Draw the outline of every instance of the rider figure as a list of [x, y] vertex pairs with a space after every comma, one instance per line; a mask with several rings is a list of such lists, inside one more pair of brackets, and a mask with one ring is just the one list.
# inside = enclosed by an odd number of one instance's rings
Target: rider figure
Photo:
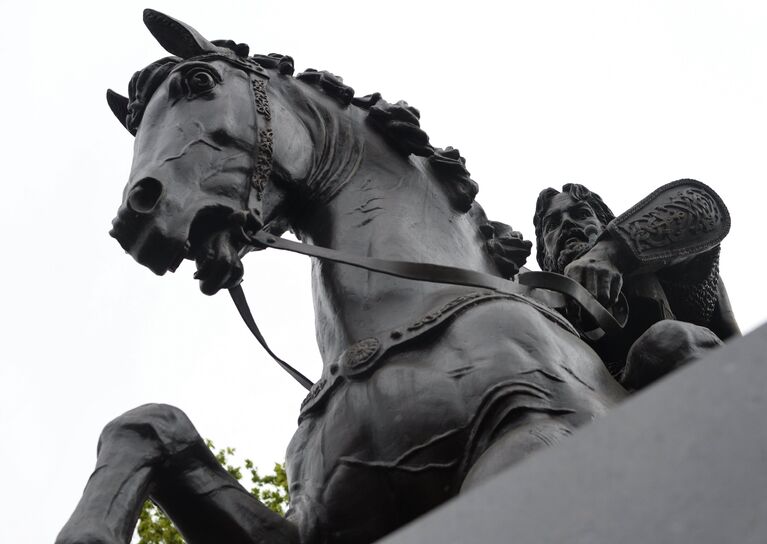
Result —
[[[565, 184], [561, 192], [551, 188], [542, 191], [538, 197], [534, 219], [538, 262], [542, 270], [564, 274], [584, 286], [606, 307], [614, 306], [621, 290], [629, 302], [629, 320], [619, 338], [605, 337], [591, 345], [627, 388], [638, 389], [729, 338], [740, 334], [722, 281], [718, 273], [719, 243], [729, 231], [729, 215], [721, 199], [710, 188], [695, 180], [680, 180], [661, 187], [617, 219], [597, 194], [579, 184]], [[589, 318], [574, 308], [567, 308], [567, 318], [581, 328], [590, 328]]]

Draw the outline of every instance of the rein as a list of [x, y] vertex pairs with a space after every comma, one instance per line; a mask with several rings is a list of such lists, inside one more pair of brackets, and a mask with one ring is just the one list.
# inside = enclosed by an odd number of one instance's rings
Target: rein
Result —
[[[543, 298], [546, 304], [555, 308], [564, 308], [567, 302], [563, 294], [576, 301], [595, 320], [599, 328], [581, 333], [590, 340], [597, 340], [606, 334], [614, 334], [620, 332], [626, 324], [629, 309], [622, 293], [616, 308], [622, 315], [618, 320], [592, 296], [590, 292], [574, 280], [556, 273], [532, 271], [518, 274], [516, 282], [499, 277], [463, 268], [433, 264], [381, 259], [347, 254], [333, 249], [288, 240], [261, 230], [251, 232], [241, 223], [238, 230], [242, 242], [248, 247], [256, 249], [274, 248], [410, 280], [484, 288], [502, 294], [526, 295], [532, 298]], [[257, 205], [262, 198], [265, 183], [270, 179], [272, 169], [273, 135], [271, 124], [271, 112], [266, 91], [266, 83], [270, 77], [263, 71], [253, 71], [261, 78], [251, 78], [257, 119], [263, 122], [257, 126], [257, 141], [255, 147], [255, 165], [250, 177], [251, 192], [248, 198], [250, 211], [257, 223], [261, 224]], [[229, 289], [231, 297], [240, 315], [248, 328], [267, 353], [304, 388], [310, 390], [313, 384], [308, 378], [279, 357], [271, 350], [256, 324], [241, 285]]]
[[[566, 305], [564, 294], [573, 299], [596, 321], [600, 328], [581, 333], [591, 340], [597, 340], [606, 334], [615, 334], [622, 330], [627, 320], [628, 312], [625, 297], [621, 294], [618, 306], [622, 315], [618, 320], [593, 297], [587, 289], [568, 277], [555, 273], [534, 271], [518, 274], [516, 282], [499, 277], [463, 268], [432, 264], [380, 259], [347, 254], [333, 249], [290, 241], [261, 230], [251, 234], [241, 227], [240, 234], [246, 244], [256, 249], [274, 248], [397, 277], [412, 280], [484, 288], [501, 294], [523, 294], [532, 295], [531, 290], [546, 289], [546, 304], [562, 308]], [[311, 389], [312, 382], [297, 370], [280, 358], [271, 350], [257, 327], [241, 285], [229, 289], [234, 304], [248, 328], [269, 355], [299, 383], [307, 389]]]

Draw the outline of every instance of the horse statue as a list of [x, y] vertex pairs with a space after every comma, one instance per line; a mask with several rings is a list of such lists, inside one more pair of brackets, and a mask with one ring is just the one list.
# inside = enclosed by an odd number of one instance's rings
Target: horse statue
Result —
[[[313, 259], [312, 280], [317, 339], [323, 362], [322, 378], [311, 386], [285, 457], [291, 506], [284, 518], [268, 510], [223, 470], [181, 409], [165, 405], [144, 405], [107, 423], [99, 440], [97, 463], [76, 509], [58, 536], [57, 544], [128, 544], [143, 502], [149, 497], [167, 513], [190, 544], [358, 544], [371, 543], [603, 414], [627, 395], [571, 325], [518, 281], [507, 281], [487, 242], [497, 224], [489, 222], [474, 199], [477, 190], [457, 150], [434, 148], [419, 125], [419, 112], [402, 101], [392, 105], [376, 94], [358, 98], [338, 77], [314, 69], [295, 76], [291, 57], [250, 55], [246, 44], [208, 40], [188, 25], [148, 9], [143, 22], [170, 55], [133, 75], [129, 99], [108, 91], [108, 102], [122, 124], [136, 136], [132, 169], [111, 234], [140, 263], [160, 275], [176, 269], [184, 258], [195, 260], [202, 292], [236, 289], [243, 275], [242, 255], [281, 240], [278, 235], [290, 229], [304, 245], [365, 259], [394, 260], [400, 265], [400, 277], [329, 260]], [[408, 263], [429, 263], [433, 270], [468, 270], [506, 283], [504, 290], [481, 288], [482, 283], [407, 280]]]

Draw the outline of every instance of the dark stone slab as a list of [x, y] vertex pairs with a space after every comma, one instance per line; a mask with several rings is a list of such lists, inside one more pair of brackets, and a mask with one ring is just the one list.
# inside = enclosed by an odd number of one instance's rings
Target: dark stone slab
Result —
[[583, 429], [560, 446], [538, 454], [472, 492], [449, 503], [384, 540], [382, 544], [438, 543], [531, 544], [558, 543], [610, 544], [685, 543], [707, 544], [767, 542], [767, 325], [714, 352], [711, 356], [673, 375], [630, 399], [602, 420]]

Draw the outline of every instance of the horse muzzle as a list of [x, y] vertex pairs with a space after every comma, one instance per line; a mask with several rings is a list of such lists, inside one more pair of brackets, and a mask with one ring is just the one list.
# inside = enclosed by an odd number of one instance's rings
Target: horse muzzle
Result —
[[238, 284], [242, 277], [243, 269], [239, 254], [242, 244], [240, 239], [231, 233], [236, 230], [236, 218], [244, 213], [237, 209], [236, 202], [201, 194], [196, 200], [183, 190], [176, 196], [167, 184], [156, 177], [144, 177], [131, 185], [113, 223], [110, 233], [135, 260], [159, 275], [175, 271], [186, 257], [195, 260], [197, 267], [196, 277], [200, 282], [201, 290], [208, 295]]
[[[168, 271], [175, 271], [184, 259], [188, 250], [188, 236], [190, 227], [185, 228], [178, 220], [178, 214], [182, 212], [181, 207], [174, 205], [171, 199], [167, 198], [165, 186], [160, 180], [152, 177], [145, 177], [132, 186], [112, 223], [113, 227], [109, 234], [120, 243], [122, 248], [141, 264], [151, 269], [155, 274], [162, 275]], [[175, 218], [175, 225], [171, 224], [170, 218]], [[184, 210], [183, 215], [189, 215], [189, 210]]]

